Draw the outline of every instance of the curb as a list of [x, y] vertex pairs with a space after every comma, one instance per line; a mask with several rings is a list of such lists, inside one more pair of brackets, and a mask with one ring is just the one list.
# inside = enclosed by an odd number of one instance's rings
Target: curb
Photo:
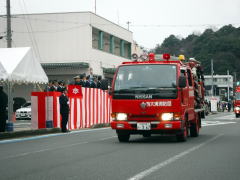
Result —
[[91, 126], [90, 128], [92, 129], [99, 128], [110, 127], [110, 123], [105, 123], [101, 124], [96, 124]]
[[48, 134], [56, 133], [60, 133], [61, 131], [61, 129], [59, 128], [47, 128], [45, 129], [32, 130], [28, 130], [13, 132], [6, 132], [0, 133], [0, 139], [7, 139], [23, 137], [28, 136], [34, 136]]

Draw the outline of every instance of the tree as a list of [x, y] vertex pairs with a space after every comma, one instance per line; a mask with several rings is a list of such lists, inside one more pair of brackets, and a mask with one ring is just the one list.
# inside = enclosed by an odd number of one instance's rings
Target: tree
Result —
[[224, 26], [215, 32], [211, 29], [206, 29], [201, 35], [192, 34], [185, 38], [180, 39], [173, 35], [171, 35], [164, 40], [162, 44], [157, 44], [153, 51], [158, 54], [167, 53], [178, 56], [180, 54], [184, 54], [186, 58], [194, 57], [202, 63], [205, 70], [205, 74], [210, 74], [211, 68], [211, 59], [214, 59], [214, 72], [217, 74], [226, 74], [228, 69], [231, 73], [236, 72], [238, 80], [240, 77], [240, 70], [239, 66], [240, 62], [240, 28], [236, 28], [231, 25], [226, 25], [228, 26]]

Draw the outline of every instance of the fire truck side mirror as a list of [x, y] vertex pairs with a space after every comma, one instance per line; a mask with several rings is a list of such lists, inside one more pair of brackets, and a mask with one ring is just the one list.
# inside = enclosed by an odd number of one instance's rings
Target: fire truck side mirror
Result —
[[184, 76], [180, 76], [179, 79], [179, 87], [181, 88], [185, 88], [186, 86], [186, 77]]

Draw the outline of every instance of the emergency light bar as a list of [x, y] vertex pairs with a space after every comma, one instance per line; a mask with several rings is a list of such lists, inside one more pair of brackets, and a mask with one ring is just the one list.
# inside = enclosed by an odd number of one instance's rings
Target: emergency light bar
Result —
[[139, 57], [138, 56], [137, 54], [133, 54], [132, 56], [132, 60], [135, 62], [153, 61], [169, 61], [170, 59], [174, 61], [178, 61], [179, 59], [178, 57], [172, 56], [171, 55], [166, 53], [164, 54], [158, 54], [150, 53], [147, 55], [148, 54], [144, 54]]

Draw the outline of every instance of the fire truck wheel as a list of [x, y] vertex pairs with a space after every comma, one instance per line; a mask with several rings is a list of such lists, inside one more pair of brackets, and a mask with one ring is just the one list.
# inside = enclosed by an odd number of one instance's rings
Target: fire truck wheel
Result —
[[239, 116], [239, 114], [235, 114], [236, 116], [237, 119]]
[[124, 134], [118, 133], [117, 136], [118, 134], [118, 138], [119, 142], [128, 142], [130, 138], [130, 134]]
[[190, 136], [193, 137], [198, 137], [199, 135], [199, 128], [198, 123], [193, 123], [192, 125], [191, 123], [190, 132]]
[[183, 142], [187, 141], [188, 133], [188, 128], [186, 127], [188, 127], [185, 123], [184, 131], [179, 134], [176, 135], [176, 138], [178, 142]]

